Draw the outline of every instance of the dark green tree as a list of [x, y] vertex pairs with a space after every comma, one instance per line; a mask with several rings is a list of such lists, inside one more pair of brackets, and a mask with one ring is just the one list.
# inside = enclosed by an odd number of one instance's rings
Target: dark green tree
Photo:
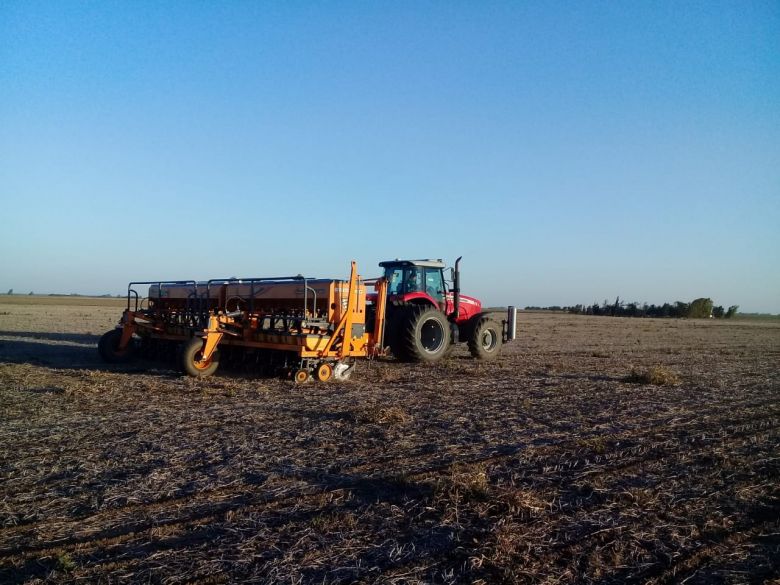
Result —
[[690, 304], [687, 316], [690, 318], [708, 318], [712, 315], [713, 307], [713, 301], [709, 298], [698, 298], [693, 301]]

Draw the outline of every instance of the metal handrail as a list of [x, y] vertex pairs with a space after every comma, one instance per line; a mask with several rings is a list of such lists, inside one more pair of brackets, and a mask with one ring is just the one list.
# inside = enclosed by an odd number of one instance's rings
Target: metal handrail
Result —
[[179, 281], [133, 281], [128, 284], [127, 305], [127, 310], [130, 311], [131, 294], [135, 295], [135, 303], [134, 310], [138, 311], [138, 305], [139, 297], [138, 292], [133, 289], [133, 286], [140, 285], [144, 285], [157, 286], [158, 292], [158, 299], [161, 298], [162, 285], [192, 286], [193, 293], [197, 298], [197, 282], [193, 280], [181, 280]]
[[[305, 313], [308, 307], [308, 291], [314, 292], [314, 307], [316, 310], [316, 292], [307, 284], [311, 280], [318, 280], [315, 278], [305, 277], [300, 274], [295, 276], [265, 277], [258, 277], [240, 278], [236, 277], [223, 279], [211, 279], [206, 282], [206, 304], [211, 297], [210, 291], [213, 284], [233, 284], [237, 283], [250, 285], [249, 306], [249, 313], [254, 312], [255, 289], [255, 284], [266, 282], [282, 283], [287, 282], [302, 282], [304, 294], [303, 304]], [[239, 294], [237, 298], [241, 298]]]

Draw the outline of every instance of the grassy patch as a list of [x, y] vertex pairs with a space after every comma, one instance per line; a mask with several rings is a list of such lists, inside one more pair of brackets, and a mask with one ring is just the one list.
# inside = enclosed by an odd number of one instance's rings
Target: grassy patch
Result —
[[627, 382], [639, 384], [664, 385], [675, 385], [680, 383], [680, 378], [676, 373], [662, 366], [655, 366], [645, 370], [639, 370], [633, 369], [630, 374], [625, 378]]
[[401, 408], [397, 406], [390, 406], [385, 408], [379, 407], [372, 407], [366, 408], [354, 413], [355, 421], [362, 423], [367, 423], [393, 425], [400, 424], [408, 422], [411, 418], [409, 414]]
[[592, 451], [597, 454], [604, 454], [608, 449], [609, 443], [607, 438], [599, 436], [576, 440], [577, 445], [581, 447]]
[[486, 500], [490, 494], [490, 486], [487, 476], [485, 464], [453, 464], [445, 474], [436, 478], [434, 490], [438, 495], [456, 499], [475, 500]]
[[59, 570], [65, 572], [71, 572], [76, 568], [76, 564], [68, 553], [61, 553], [57, 558], [57, 565]]
[[311, 524], [312, 528], [322, 533], [336, 533], [354, 530], [358, 525], [358, 520], [352, 512], [347, 511], [341, 512], [333, 512], [321, 514], [313, 518]]

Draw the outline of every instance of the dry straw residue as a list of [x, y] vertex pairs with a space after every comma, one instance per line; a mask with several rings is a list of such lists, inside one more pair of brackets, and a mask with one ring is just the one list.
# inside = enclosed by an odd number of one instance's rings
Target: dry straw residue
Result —
[[409, 421], [411, 417], [408, 413], [398, 406], [383, 407], [369, 407], [361, 410], [355, 413], [354, 417], [357, 422], [363, 423], [384, 424], [389, 425], [405, 423]]
[[384, 360], [366, 364], [347, 383], [313, 383], [295, 390], [284, 380], [261, 378], [240, 366], [204, 381], [181, 378], [167, 363], [145, 362], [124, 366], [102, 365], [89, 338], [59, 343], [63, 332], [51, 331], [47, 340], [7, 334], [71, 327], [77, 335], [112, 325], [118, 314], [81, 319], [66, 307], [56, 319], [40, 310], [33, 322], [0, 323], [0, 467], [0, 550], [4, 551], [0, 582], [443, 583], [586, 583], [651, 582], [769, 580], [777, 576], [777, 469], [774, 463], [780, 419], [776, 388], [777, 324], [660, 322], [656, 332], [644, 332], [647, 322], [552, 314], [530, 315], [520, 338], [495, 361], [477, 365], [461, 347], [453, 358], [432, 366]]
[[680, 383], [680, 377], [674, 372], [662, 366], [655, 366], [643, 371], [632, 369], [631, 373], [627, 376], [626, 381], [638, 384], [665, 385], [675, 385]]

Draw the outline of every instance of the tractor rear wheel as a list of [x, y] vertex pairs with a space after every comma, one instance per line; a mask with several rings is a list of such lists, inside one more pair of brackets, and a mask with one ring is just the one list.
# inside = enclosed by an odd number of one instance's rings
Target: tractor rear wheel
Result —
[[181, 370], [189, 376], [200, 378], [207, 377], [213, 374], [217, 370], [219, 363], [219, 355], [218, 351], [214, 351], [210, 359], [205, 361], [202, 360], [202, 355], [204, 343], [204, 339], [200, 337], [195, 337], [184, 343], [179, 358]]
[[487, 317], [482, 317], [476, 323], [468, 342], [469, 351], [474, 358], [486, 360], [495, 358], [500, 352], [502, 344], [502, 326], [495, 321]]
[[105, 333], [100, 339], [98, 343], [98, 350], [103, 360], [109, 363], [121, 363], [129, 361], [133, 357], [134, 349], [132, 338], [125, 349], [120, 350], [119, 346], [122, 336], [122, 329], [114, 329]]
[[397, 358], [403, 361], [420, 362], [434, 362], [444, 357], [450, 347], [450, 325], [445, 315], [438, 309], [431, 307], [409, 307], [403, 313], [395, 345], [392, 349]]

